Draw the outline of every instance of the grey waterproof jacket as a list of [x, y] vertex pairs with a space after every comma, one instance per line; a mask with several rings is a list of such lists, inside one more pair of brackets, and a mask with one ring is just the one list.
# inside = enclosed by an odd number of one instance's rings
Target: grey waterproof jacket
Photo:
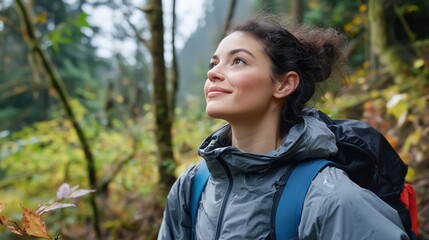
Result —
[[[311, 158], [321, 158], [328, 157], [337, 151], [335, 137], [325, 124], [312, 117], [305, 117], [305, 122], [294, 126], [283, 140], [279, 148], [267, 154], [248, 154], [230, 145], [230, 127], [226, 125], [206, 138], [199, 149], [199, 155], [205, 159], [211, 176], [202, 195], [197, 216], [196, 239], [207, 240], [230, 239], [247, 239], [251, 240], [270, 239], [270, 221], [274, 194], [277, 189], [278, 181], [291, 161], [304, 161]], [[342, 240], [385, 239], [408, 239], [397, 212], [371, 192], [353, 183], [342, 170], [328, 166], [315, 177], [307, 193], [298, 231], [300, 239]], [[190, 204], [191, 184], [195, 174], [195, 165], [183, 173], [172, 187], [168, 196], [163, 222], [157, 240], [168, 240], [191, 239], [191, 225]]]

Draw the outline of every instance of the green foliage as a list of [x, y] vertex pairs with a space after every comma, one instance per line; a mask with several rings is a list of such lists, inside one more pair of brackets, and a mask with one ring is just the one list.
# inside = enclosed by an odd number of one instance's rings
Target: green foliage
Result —
[[[68, 19], [64, 22], [60, 23], [54, 30], [49, 33], [48, 37], [51, 43], [54, 50], [59, 51], [59, 47], [61, 43], [62, 44], [71, 43], [76, 36], [73, 35], [75, 34], [73, 30], [74, 29], [79, 29], [86, 27], [90, 27], [88, 22], [87, 20], [88, 14], [84, 13], [79, 13], [76, 17]], [[83, 33], [81, 33], [82, 35], [83, 37]]]
[[[37, 35], [41, 44], [51, 52], [50, 56], [58, 70], [66, 86], [68, 93], [73, 97], [77, 98], [93, 112], [98, 112], [102, 110], [103, 100], [101, 96], [105, 89], [103, 79], [108, 64], [96, 55], [96, 49], [91, 43], [91, 39], [98, 31], [87, 22], [88, 14], [81, 9], [82, 5], [77, 5], [60, 1], [51, 2], [41, 1], [34, 1], [33, 4], [35, 13], [33, 17], [34, 23], [37, 27]], [[14, 116], [21, 121], [1, 121], [0, 128], [14, 130], [22, 128], [26, 124], [49, 119], [51, 111], [55, 111], [57, 102], [55, 92], [50, 89], [45, 69], [41, 65], [39, 59], [29, 52], [23, 38], [28, 33], [22, 32], [24, 28], [20, 28], [18, 16], [11, 5], [0, 9], [1, 19], [6, 23], [5, 28], [0, 31], [1, 52], [0, 57], [0, 116], [11, 115], [11, 109], [16, 109], [20, 114]]]
[[[9, 207], [5, 210], [5, 214], [9, 215], [20, 211], [18, 202], [28, 207], [37, 202], [45, 202], [60, 184], [66, 181], [73, 185], [78, 185], [84, 188], [88, 187], [84, 157], [79, 142], [70, 122], [64, 118], [64, 113], [59, 110], [55, 119], [35, 123], [29, 126], [0, 139], [0, 172], [4, 172], [4, 176], [0, 180], [0, 193], [3, 197], [2, 202], [9, 203]], [[153, 134], [153, 112], [148, 104], [145, 108], [147, 114], [136, 122], [128, 121], [115, 121], [114, 129], [107, 129], [93, 118], [88, 117], [88, 111], [79, 101], [73, 100], [72, 104], [77, 118], [84, 128], [85, 133], [89, 138], [99, 174], [98, 178], [100, 183], [112, 174], [116, 166], [127, 157], [132, 158], [115, 177], [113, 182], [109, 186], [109, 196], [107, 205], [114, 206], [115, 211], [120, 211], [122, 221], [131, 221], [135, 212], [139, 210], [138, 201], [152, 192], [154, 185], [157, 181], [156, 152], [156, 146]], [[199, 160], [196, 150], [205, 136], [220, 126], [223, 122], [210, 120], [203, 116], [193, 119], [184, 116], [177, 118], [173, 132], [175, 151], [179, 165], [176, 171], [177, 175]], [[73, 225], [82, 224], [86, 216], [90, 211], [88, 203], [84, 200], [80, 203], [79, 211], [60, 211], [51, 215], [46, 220], [46, 225], [51, 226], [50, 231], [57, 232]], [[128, 206], [130, 201], [137, 205]], [[0, 238], [6, 234], [0, 231]], [[107, 218], [113, 213], [108, 211]]]
[[1, 111], [0, 114], [0, 121], [7, 121], [8, 119], [12, 119], [20, 113], [19, 109], [12, 107], [7, 107]]
[[366, 57], [365, 40], [366, 36], [365, 33], [367, 21], [366, 17], [367, 5], [359, 1], [339, 1], [317, 0], [308, 0], [306, 6], [306, 10], [304, 13], [304, 23], [307, 24], [318, 27], [327, 27], [336, 29], [346, 34], [348, 38], [350, 51], [349, 60], [350, 65], [354, 67], [358, 67], [364, 64]]
[[211, 119], [204, 115], [197, 119], [190, 119], [186, 116], [182, 116], [176, 120], [173, 131], [175, 151], [176, 160], [178, 164], [176, 171], [177, 176], [183, 172], [188, 167], [193, 164], [197, 162], [201, 159], [197, 154], [197, 150], [204, 138], [208, 136], [212, 132], [217, 129], [222, 125], [225, 124], [223, 121]]

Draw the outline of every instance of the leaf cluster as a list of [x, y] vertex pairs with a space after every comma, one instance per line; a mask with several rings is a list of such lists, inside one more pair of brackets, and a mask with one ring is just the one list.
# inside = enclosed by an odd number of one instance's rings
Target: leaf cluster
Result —
[[[68, 183], [63, 183], [58, 189], [57, 194], [57, 199], [53, 201], [46, 205], [42, 204], [39, 204], [38, 208], [34, 211], [27, 208], [21, 205], [22, 213], [22, 227], [16, 222], [10, 220], [4, 216], [0, 216], [0, 225], [2, 225], [8, 230], [12, 233], [21, 236], [28, 236], [47, 239], [59, 239], [59, 234], [56, 238], [51, 238], [45, 225], [45, 224], [41, 218], [42, 215], [48, 212], [64, 208], [75, 207], [75, 204], [71, 203], [63, 203], [64, 200], [77, 198], [88, 194], [96, 190], [83, 189], [79, 189], [77, 185], [71, 188]], [[4, 203], [0, 203], [0, 214], [6, 206]]]

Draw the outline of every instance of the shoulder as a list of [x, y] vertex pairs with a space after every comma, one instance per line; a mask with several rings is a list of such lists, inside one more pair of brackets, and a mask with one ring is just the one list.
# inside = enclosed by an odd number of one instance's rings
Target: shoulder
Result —
[[325, 198], [340, 197], [345, 199], [346, 201], [349, 197], [359, 193], [361, 191], [365, 192], [369, 190], [360, 188], [357, 184], [350, 180], [346, 173], [342, 170], [336, 167], [328, 166], [321, 171], [315, 178], [310, 186], [308, 194], [314, 194], [319, 195]]
[[325, 208], [326, 214], [330, 214], [330, 211], [336, 211], [339, 209], [351, 210], [371, 207], [383, 211], [393, 213], [396, 215], [396, 211], [392, 208], [375, 194], [368, 189], [362, 188], [351, 180], [343, 170], [335, 167], [325, 167], [315, 178], [310, 186], [306, 197], [306, 201], [315, 198], [320, 200], [320, 204], [323, 204]]
[[189, 199], [191, 190], [192, 183], [198, 168], [198, 164], [194, 164], [187, 168], [177, 179], [171, 188], [168, 197], [169, 200], [173, 198]]
[[[377, 198], [377, 196], [371, 194], [368, 190], [360, 188], [359, 186], [349, 179], [345, 172], [335, 167], [328, 166], [321, 171], [314, 179], [309, 188], [304, 203], [304, 207], [303, 214], [308, 214], [305, 210], [312, 209], [311, 214], [318, 216], [306, 217], [309, 218], [316, 217], [318, 218], [328, 216], [334, 214], [338, 214], [338, 210], [342, 209], [345, 210], [349, 209], [349, 206], [354, 205], [360, 201], [365, 195], [365, 198]], [[359, 208], [359, 206], [354, 206], [355, 208]]]
[[[180, 219], [184, 216], [182, 214], [189, 215], [190, 211], [191, 189], [193, 179], [195, 175], [197, 165], [193, 165], [186, 170], [186, 171], [181, 174], [170, 189], [166, 201], [166, 212], [170, 215]], [[177, 217], [181, 215], [182, 217]]]
[[191, 186], [195, 174], [196, 164], [190, 167], [180, 175], [171, 188], [168, 195], [162, 224], [158, 235], [158, 239], [190, 239], [191, 233], [191, 226], [190, 203], [189, 205], [190, 199]]
[[[406, 239], [401, 237], [406, 235], [403, 230], [402, 224], [396, 211], [372, 192], [359, 186], [349, 179], [345, 172], [340, 169], [333, 167], [327, 167], [316, 176], [309, 188], [304, 203], [303, 213], [301, 217], [300, 232], [305, 235], [323, 239]], [[371, 236], [367, 238], [362, 236]]]

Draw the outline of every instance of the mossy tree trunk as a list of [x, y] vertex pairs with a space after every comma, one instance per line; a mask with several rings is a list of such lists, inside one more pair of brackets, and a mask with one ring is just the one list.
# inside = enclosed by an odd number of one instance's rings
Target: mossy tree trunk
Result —
[[148, 1], [147, 16], [149, 24], [149, 29], [151, 33], [151, 37], [148, 43], [152, 59], [152, 83], [154, 91], [153, 94], [155, 121], [156, 125], [155, 134], [159, 157], [158, 161], [159, 181], [159, 188], [165, 193], [174, 182], [176, 178], [175, 177], [174, 172], [176, 165], [173, 154], [172, 139], [172, 135], [171, 131], [172, 127], [172, 116], [171, 111], [173, 111], [170, 107], [167, 86], [167, 80], [164, 53], [164, 32], [162, 0], [152, 0]]
[[[158, 183], [152, 192], [152, 195], [147, 198], [145, 205], [148, 210], [144, 214], [142, 221], [140, 223], [142, 234], [149, 239], [155, 239], [158, 231], [158, 227], [161, 223], [164, 205], [168, 192], [176, 179], [174, 173], [176, 166], [176, 162], [174, 158], [172, 140], [172, 129], [174, 113], [174, 96], [177, 86], [176, 79], [172, 79], [172, 91], [168, 90], [167, 70], [165, 65], [164, 52], [164, 29], [162, 0], [149, 0], [146, 6], [142, 9], [146, 14], [151, 35], [149, 39], [143, 37], [136, 27], [130, 23], [130, 25], [134, 30], [138, 39], [149, 49], [152, 61], [151, 66], [151, 79], [153, 90], [153, 109], [155, 117], [155, 137], [158, 150], [158, 159], [157, 163], [159, 179]], [[174, 71], [172, 77], [174, 78], [176, 73]]]

